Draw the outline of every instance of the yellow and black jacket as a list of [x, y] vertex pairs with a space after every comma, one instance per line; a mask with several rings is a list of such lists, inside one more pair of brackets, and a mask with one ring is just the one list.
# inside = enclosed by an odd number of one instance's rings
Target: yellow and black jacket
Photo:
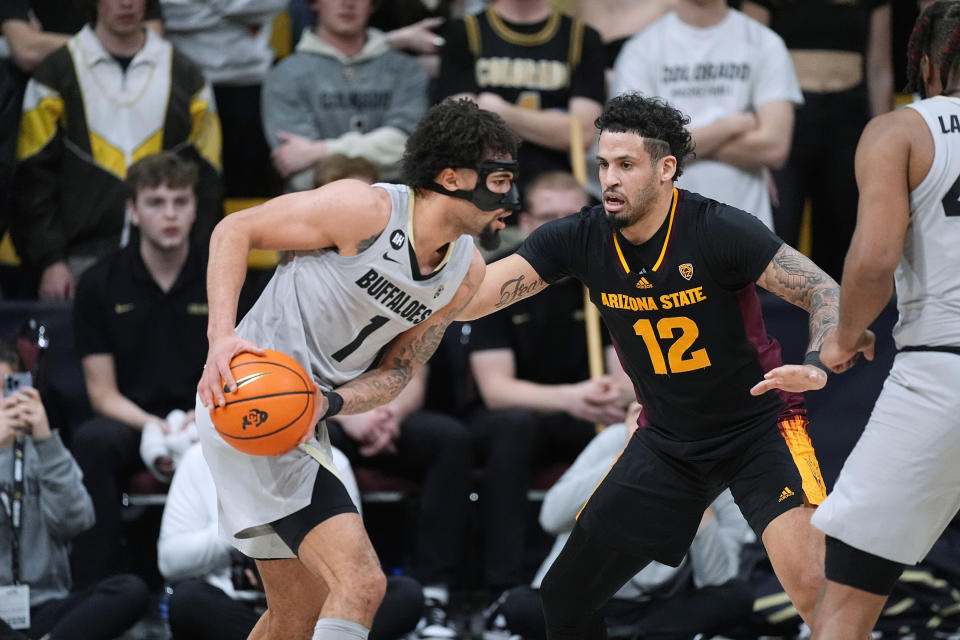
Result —
[[17, 143], [17, 166], [15, 180], [15, 214], [10, 228], [18, 253], [28, 265], [40, 269], [69, 256], [101, 256], [118, 247], [124, 226], [126, 191], [123, 181], [129, 164], [162, 150], [173, 150], [198, 163], [200, 171], [197, 220], [193, 232], [194, 239], [204, 242], [223, 211], [220, 178], [221, 132], [211, 89], [196, 66], [148, 28], [144, 46], [125, 67], [104, 49], [89, 25], [43, 61], [27, 85]]

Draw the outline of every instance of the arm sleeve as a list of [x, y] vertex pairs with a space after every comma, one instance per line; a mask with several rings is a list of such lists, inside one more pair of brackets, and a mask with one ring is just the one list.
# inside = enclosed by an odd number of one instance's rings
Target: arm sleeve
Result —
[[721, 285], [730, 290], [736, 290], [756, 281], [784, 242], [754, 216], [742, 210], [719, 203], [705, 214], [700, 241], [701, 247], [715, 277]]
[[230, 565], [230, 545], [219, 536], [215, 502], [215, 487], [198, 445], [194, 445], [183, 458], [171, 484], [162, 518], [158, 546], [158, 564], [161, 574], [167, 579], [172, 581], [193, 576], [201, 577]]
[[589, 26], [585, 26], [583, 31], [582, 56], [572, 75], [570, 91], [572, 96], [592, 99], [602, 105], [605, 101], [605, 75], [596, 71], [606, 67], [605, 51], [602, 40], [598, 32]]
[[40, 441], [33, 441], [40, 463], [41, 509], [51, 535], [62, 541], [66, 541], [93, 526], [95, 518], [92, 501], [82, 482], [82, 473], [77, 464], [63, 444], [58, 433], [54, 432], [50, 437]]
[[694, 584], [698, 588], [721, 585], [736, 577], [739, 570], [740, 556], [749, 528], [728, 490], [720, 494], [713, 504], [715, 515], [714, 519], [698, 532], [690, 548], [689, 555], [692, 567]]
[[475, 93], [479, 92], [475, 74], [475, 60], [469, 48], [466, 28], [464, 20], [456, 20], [450, 22], [441, 30], [440, 35], [445, 39], [445, 43], [441, 48], [439, 55], [440, 61], [440, 67], [434, 86], [433, 102], [438, 102], [449, 96], [461, 93]]
[[81, 359], [90, 354], [114, 353], [114, 346], [110, 336], [110, 330], [107, 322], [103, 315], [106, 304], [101, 295], [101, 291], [93, 277], [94, 273], [89, 271], [82, 275], [78, 283], [73, 307], [74, 349], [77, 357]]
[[602, 480], [624, 446], [627, 431], [623, 424], [608, 426], [593, 438], [563, 475], [547, 492], [544, 498], [539, 517], [540, 524], [546, 532], [556, 535], [573, 529], [578, 513], [597, 486]]
[[757, 57], [757, 70], [752, 80], [752, 106], [756, 108], [770, 102], [782, 100], [802, 105], [803, 99], [793, 64], [786, 46], [782, 38], [770, 29], [760, 26], [763, 30], [759, 51]]
[[28, 83], [25, 92], [17, 141], [17, 163], [14, 185], [15, 213], [11, 221], [11, 231], [15, 246], [22, 259], [40, 269], [64, 258], [67, 244], [67, 237], [60, 218], [61, 163], [63, 151], [62, 124], [65, 120], [65, 103], [58, 90], [45, 80], [51, 69], [51, 57], [59, 55], [67, 55], [65, 50], [59, 50], [42, 63]]
[[517, 250], [518, 254], [523, 257], [546, 282], [554, 284], [565, 277], [577, 275], [571, 267], [572, 258], [582, 252], [583, 238], [579, 233], [582, 229], [583, 212], [552, 221], [543, 225], [530, 234]]

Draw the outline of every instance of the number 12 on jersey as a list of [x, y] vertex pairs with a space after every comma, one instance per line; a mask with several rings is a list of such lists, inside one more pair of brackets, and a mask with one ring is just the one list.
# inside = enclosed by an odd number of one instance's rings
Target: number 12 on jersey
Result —
[[[699, 334], [699, 330], [695, 322], [689, 317], [679, 316], [660, 318], [656, 324], [656, 334], [652, 322], [646, 318], [638, 320], [633, 326], [635, 333], [644, 340], [655, 374], [682, 373], [704, 368], [712, 365], [705, 348], [701, 348], [693, 351], [689, 351]], [[669, 345], [665, 360], [659, 339], [666, 340], [673, 339], [678, 330], [680, 335]]]

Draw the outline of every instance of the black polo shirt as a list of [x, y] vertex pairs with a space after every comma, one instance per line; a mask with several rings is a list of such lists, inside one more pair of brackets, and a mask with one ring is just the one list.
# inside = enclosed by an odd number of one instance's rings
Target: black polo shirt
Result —
[[169, 291], [164, 293], [147, 270], [137, 246], [130, 246], [102, 259], [83, 274], [78, 284], [74, 306], [75, 349], [79, 357], [104, 353], [113, 355], [119, 391], [147, 412], [163, 417], [173, 409], [188, 409], [194, 407], [196, 388], [207, 353], [207, 304], [205, 284], [206, 257], [193, 249], [176, 281]]

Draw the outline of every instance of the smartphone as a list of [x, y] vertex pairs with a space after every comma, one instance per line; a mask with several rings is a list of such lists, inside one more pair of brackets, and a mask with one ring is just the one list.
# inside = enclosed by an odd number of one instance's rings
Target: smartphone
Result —
[[5, 374], [3, 380], [3, 396], [7, 397], [19, 391], [21, 387], [29, 387], [33, 385], [32, 380], [32, 375], [28, 372], [19, 372], [15, 373]]

